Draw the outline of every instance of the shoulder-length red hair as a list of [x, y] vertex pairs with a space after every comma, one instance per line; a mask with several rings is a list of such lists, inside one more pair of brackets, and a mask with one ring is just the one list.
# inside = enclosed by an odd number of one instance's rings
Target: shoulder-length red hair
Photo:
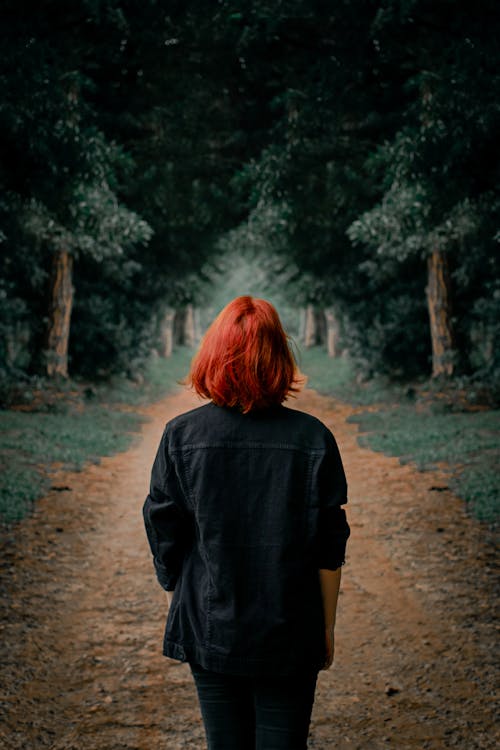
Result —
[[276, 310], [268, 301], [248, 296], [240, 296], [231, 301], [218, 315], [205, 333], [198, 351], [193, 359], [187, 381], [200, 396], [212, 399], [219, 406], [237, 407], [244, 413], [282, 403], [291, 394], [298, 391], [304, 379], [299, 372], [286, 335]]

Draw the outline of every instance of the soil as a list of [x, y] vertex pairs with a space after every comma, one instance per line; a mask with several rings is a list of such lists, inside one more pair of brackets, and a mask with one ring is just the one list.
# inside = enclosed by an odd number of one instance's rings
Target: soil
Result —
[[[0, 558], [2, 577], [0, 710], [2, 717], [0, 745], [1, 750], [172, 750], [205, 747], [203, 729], [189, 667], [162, 657], [161, 648], [167, 606], [165, 594], [157, 584], [143, 527], [142, 506], [147, 490], [151, 465], [166, 420], [200, 403], [191, 393], [182, 390], [145, 410], [150, 418], [136, 442], [127, 452], [105, 459], [79, 473], [59, 472], [49, 494], [37, 503], [34, 515], [4, 533]], [[322, 750], [437, 749], [492, 750], [500, 745], [495, 726], [495, 690], [497, 686], [494, 550], [484, 527], [467, 516], [462, 502], [448, 490], [446, 473], [420, 473], [398, 460], [358, 447], [356, 425], [345, 422], [354, 409], [307, 389], [292, 406], [315, 414], [333, 430], [339, 444], [349, 483], [348, 516], [352, 532], [342, 584], [336, 633], [336, 657], [332, 669], [320, 673], [308, 747]]]

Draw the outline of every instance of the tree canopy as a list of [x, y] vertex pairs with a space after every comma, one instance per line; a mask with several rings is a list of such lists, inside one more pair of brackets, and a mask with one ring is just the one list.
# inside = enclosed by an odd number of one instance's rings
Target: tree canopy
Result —
[[[495, 379], [499, 375], [499, 168], [496, 141], [500, 123], [499, 6], [491, 0], [452, 2], [448, 0], [342, 0], [337, 3], [227, 0], [165, 4], [155, 0], [85, 0], [72, 6], [57, 0], [16, 2], [5, 0], [1, 31], [3, 58], [0, 74], [1, 196], [0, 352], [3, 374], [42, 371], [58, 348], [55, 371], [91, 375], [133, 370], [157, 343], [159, 323], [166, 309], [209, 304], [214, 270], [246, 252], [292, 305], [334, 310], [348, 353], [367, 373], [384, 372], [400, 375], [462, 373]], [[65, 350], [61, 322], [63, 309], [72, 326]]]

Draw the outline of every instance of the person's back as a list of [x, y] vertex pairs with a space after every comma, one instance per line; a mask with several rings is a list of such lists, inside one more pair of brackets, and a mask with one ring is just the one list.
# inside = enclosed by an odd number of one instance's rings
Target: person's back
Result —
[[[280, 747], [305, 747], [317, 671], [332, 661], [336, 600], [349, 529], [342, 506], [347, 500], [347, 487], [339, 453], [331, 431], [315, 417], [281, 405], [299, 379], [275, 310], [263, 300], [238, 298], [225, 309], [207, 333], [191, 369], [191, 381], [198, 392], [213, 399], [210, 403], [172, 419], [165, 428], [152, 470], [150, 492], [144, 505], [144, 518], [159, 581], [167, 591], [174, 591], [165, 630], [163, 655], [190, 662], [197, 686], [210, 750], [266, 747], [264, 736], [282, 737]], [[262, 723], [258, 707], [263, 701], [276, 719]], [[295, 689], [286, 677], [290, 675], [301, 676]]]
[[172, 420], [165, 431], [164, 445], [175, 467], [175, 478], [185, 499], [185, 513], [191, 517], [192, 535], [187, 547], [166, 632], [164, 654], [196, 661], [204, 667], [240, 674], [288, 674], [313, 663], [319, 668], [324, 664], [323, 619], [317, 570], [331, 563], [340, 565], [343, 561], [331, 559], [337, 553], [330, 537], [326, 536], [326, 550], [318, 547], [317, 530], [323, 522], [332, 528], [332, 509], [345, 499], [346, 490], [341, 463], [330, 432], [315, 417], [279, 405], [247, 414], [210, 403]]

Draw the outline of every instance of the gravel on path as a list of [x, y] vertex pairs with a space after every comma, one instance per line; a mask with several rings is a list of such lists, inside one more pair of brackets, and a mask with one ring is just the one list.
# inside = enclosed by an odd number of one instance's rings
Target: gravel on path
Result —
[[[0, 556], [1, 627], [0, 750], [204, 750], [204, 734], [189, 667], [164, 658], [161, 653], [167, 599], [155, 580], [142, 519], [142, 505], [147, 491], [151, 466], [165, 422], [201, 402], [186, 390], [176, 392], [146, 410], [149, 419], [132, 448], [77, 473], [59, 473], [52, 491], [37, 504], [33, 515], [3, 534]], [[494, 750], [500, 743], [494, 719], [497, 682], [494, 552], [481, 525], [467, 516], [462, 502], [446, 489], [446, 473], [419, 473], [412, 467], [357, 445], [357, 426], [346, 421], [354, 409], [307, 389], [289, 405], [315, 414], [333, 430], [339, 444], [349, 483], [348, 516], [352, 531], [343, 579], [336, 633], [336, 660], [330, 671], [320, 673], [308, 746], [321, 750], [431, 749]]]

